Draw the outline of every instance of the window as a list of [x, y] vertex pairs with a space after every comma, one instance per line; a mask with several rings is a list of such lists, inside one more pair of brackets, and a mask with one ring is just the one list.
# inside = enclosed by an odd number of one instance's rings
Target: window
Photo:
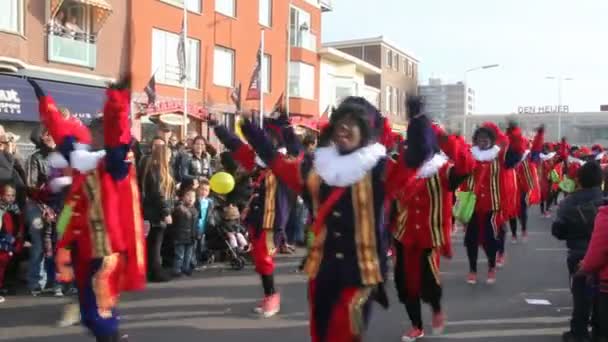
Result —
[[388, 113], [390, 113], [392, 110], [392, 88], [389, 86], [386, 87], [385, 96], [385, 108]]
[[215, 8], [216, 12], [220, 13], [224, 15], [232, 17], [236, 17], [236, 0], [216, 0], [216, 4]]
[[317, 37], [311, 33], [312, 26], [311, 25], [311, 15], [310, 13], [296, 7], [291, 7], [290, 16], [290, 40], [291, 46], [303, 48], [313, 51], [316, 51], [316, 43]]
[[398, 71], [399, 69], [399, 55], [395, 53], [393, 55], [393, 65], [394, 69]]
[[162, 1], [179, 7], [183, 8], [184, 4], [184, 1], [186, 2], [186, 6], [187, 10], [194, 12], [200, 13], [201, 11], [201, 2], [202, 0], [160, 0]]
[[408, 61], [407, 76], [411, 78], [413, 75], [413, 63], [410, 61]]
[[[179, 34], [153, 29], [152, 46], [152, 71], [156, 76], [156, 81], [162, 84], [179, 86], [184, 84], [180, 81], [180, 68], [177, 53], [179, 41]], [[200, 41], [195, 39], [188, 38], [186, 46], [186, 63], [187, 85], [191, 88], [198, 88], [199, 84], [200, 46]]]
[[393, 59], [392, 55], [392, 51], [391, 50], [387, 50], [387, 54], [386, 63], [389, 68], [392, 68]]
[[264, 91], [264, 93], [269, 93], [271, 89], [272, 64], [272, 59], [270, 55], [266, 54], [264, 54], [262, 62], [263, 67], [262, 72], [263, 70], [262, 81], [263, 79], [262, 87]]
[[396, 113], [398, 113], [401, 111], [400, 104], [400, 90], [397, 88], [394, 89], [394, 94], [393, 99], [394, 101], [393, 108]]
[[23, 0], [4, 0], [0, 2], [0, 30], [18, 33], [22, 33], [23, 11]]
[[265, 26], [270, 27], [272, 26], [272, 0], [259, 0], [259, 22], [260, 24]]
[[213, 79], [215, 85], [227, 87], [234, 87], [234, 70], [235, 54], [234, 50], [218, 46], [216, 46], [214, 50], [214, 54], [213, 69], [214, 70]]
[[314, 99], [315, 91], [315, 70], [314, 66], [305, 63], [292, 61], [290, 64], [290, 77], [289, 84], [291, 96], [296, 97], [310, 99]]
[[404, 74], [407, 74], [407, 65], [408, 61], [407, 58], [404, 58], [403, 62], [403, 66], [402, 69]]

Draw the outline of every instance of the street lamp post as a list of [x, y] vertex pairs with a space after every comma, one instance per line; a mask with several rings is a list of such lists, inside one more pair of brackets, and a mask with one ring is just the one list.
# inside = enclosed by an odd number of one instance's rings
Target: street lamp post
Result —
[[563, 81], [571, 81], [574, 79], [572, 78], [560, 76], [548, 76], [544, 78], [550, 80], [556, 80], [557, 82], [557, 88], [558, 110], [558, 134], [557, 139], [561, 139], [562, 135], [562, 112], [561, 114], [562, 99]]
[[469, 69], [465, 71], [464, 76], [465, 95], [464, 108], [462, 135], [466, 140], [467, 135], [466, 124], [467, 120], [466, 120], [468, 112], [468, 86], [467, 82], [469, 73], [475, 71], [494, 68], [499, 67], [499, 64], [490, 64], [488, 65], [480, 66]]

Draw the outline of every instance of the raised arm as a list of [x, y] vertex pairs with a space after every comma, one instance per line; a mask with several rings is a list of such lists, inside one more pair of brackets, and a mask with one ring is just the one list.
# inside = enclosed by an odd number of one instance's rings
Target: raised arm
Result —
[[505, 154], [504, 159], [504, 166], [507, 168], [514, 168], [520, 163], [525, 152], [526, 140], [521, 131], [514, 121], [511, 121], [507, 130], [508, 147]]
[[476, 162], [465, 141], [464, 138], [456, 134], [449, 134], [437, 125], [433, 125], [433, 129], [437, 136], [440, 148], [448, 157], [454, 165], [451, 172], [454, 176], [462, 179], [472, 173], [475, 167]]
[[247, 140], [264, 163], [270, 167], [274, 174], [291, 189], [297, 193], [303, 192], [305, 183], [304, 181], [307, 168], [306, 165], [310, 165], [310, 161], [306, 158], [291, 158], [282, 154], [277, 152], [271, 142], [262, 129], [249, 120], [244, 120], [242, 127], [242, 132]]
[[544, 137], [545, 129], [544, 124], [537, 128], [536, 133], [536, 134], [533, 140], [530, 155], [530, 161], [536, 164], [539, 164], [541, 160], [540, 155], [542, 151], [544, 143]]
[[104, 131], [104, 142], [106, 153], [106, 169], [112, 176], [116, 180], [122, 180], [128, 175], [131, 164], [127, 157], [130, 147], [132, 136], [131, 136], [129, 119], [130, 101], [130, 79], [127, 77], [109, 87], [106, 93], [107, 97], [106, 103], [104, 107], [104, 117], [103, 121]]
[[47, 129], [57, 145], [57, 149], [68, 161], [70, 152], [75, 149], [74, 144], [78, 143], [83, 144], [91, 144], [91, 135], [87, 128], [82, 125], [77, 119], [71, 118], [65, 118], [59, 110], [51, 96], [47, 95], [41, 87], [32, 79], [27, 79], [34, 89], [39, 102], [39, 107], [40, 119], [42, 123]]
[[[233, 158], [245, 169], [250, 172], [255, 168], [255, 151], [238, 137], [227, 129], [224, 125], [216, 125], [214, 129], [215, 134], [223, 145], [230, 150]], [[212, 124], [216, 122], [211, 121]]]

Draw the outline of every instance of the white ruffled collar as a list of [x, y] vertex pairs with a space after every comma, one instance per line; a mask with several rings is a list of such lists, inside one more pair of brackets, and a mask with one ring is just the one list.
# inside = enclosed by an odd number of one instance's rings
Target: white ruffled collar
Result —
[[92, 170], [96, 168], [100, 160], [106, 156], [106, 150], [95, 151], [93, 152], [85, 150], [75, 150], [70, 153], [71, 164], [72, 168], [84, 173]]
[[605, 156], [606, 152], [602, 152], [598, 154], [597, 154], [595, 158], [595, 160], [600, 160]]
[[500, 147], [496, 145], [495, 145], [489, 149], [485, 150], [481, 150], [478, 146], [474, 146], [471, 148], [471, 152], [473, 155], [476, 161], [484, 162], [488, 161], [492, 161], [496, 159], [500, 151]]
[[426, 161], [420, 168], [417, 173], [416, 178], [420, 179], [424, 179], [429, 178], [435, 175], [448, 161], [448, 157], [444, 154], [440, 153], [436, 153], [433, 157]]
[[585, 164], [586, 162], [578, 158], [572, 156], [568, 156], [567, 161], [568, 163], [577, 164], [581, 165], [581, 166]]
[[324, 182], [331, 186], [346, 187], [354, 184], [360, 180], [378, 163], [380, 159], [386, 156], [386, 150], [385, 146], [379, 143], [376, 143], [360, 148], [350, 154], [344, 155], [340, 155], [336, 147], [332, 146], [319, 148], [315, 151], [314, 168]]
[[545, 161], [553, 158], [556, 154], [556, 152], [551, 152], [547, 154], [541, 153], [540, 152], [540, 157], [542, 161]]

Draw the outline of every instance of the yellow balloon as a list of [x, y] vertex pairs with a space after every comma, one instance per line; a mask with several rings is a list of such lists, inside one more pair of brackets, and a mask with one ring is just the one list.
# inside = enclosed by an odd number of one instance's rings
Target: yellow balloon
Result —
[[210, 180], [210, 184], [211, 190], [218, 194], [224, 195], [230, 193], [234, 189], [235, 183], [233, 176], [231, 174], [224, 172], [218, 172], [212, 176]]

